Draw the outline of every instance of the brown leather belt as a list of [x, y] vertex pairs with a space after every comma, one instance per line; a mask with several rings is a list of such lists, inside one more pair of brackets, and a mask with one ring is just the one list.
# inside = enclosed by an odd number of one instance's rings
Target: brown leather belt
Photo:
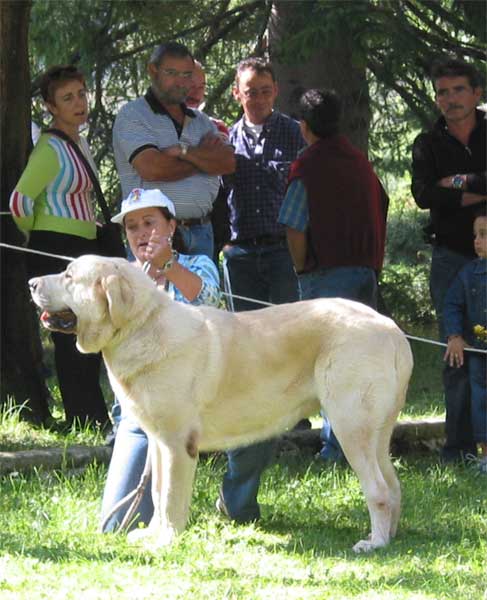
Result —
[[206, 224], [211, 222], [211, 218], [210, 214], [206, 215], [206, 216], [199, 218], [177, 219], [177, 224], [186, 227], [190, 227], [194, 225], [201, 225]]

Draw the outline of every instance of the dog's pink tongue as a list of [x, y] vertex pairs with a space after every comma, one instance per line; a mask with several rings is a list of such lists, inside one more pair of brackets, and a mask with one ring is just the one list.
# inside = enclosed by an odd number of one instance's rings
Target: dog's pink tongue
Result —
[[43, 311], [40, 316], [41, 321], [46, 321], [48, 320], [50, 315], [47, 311]]

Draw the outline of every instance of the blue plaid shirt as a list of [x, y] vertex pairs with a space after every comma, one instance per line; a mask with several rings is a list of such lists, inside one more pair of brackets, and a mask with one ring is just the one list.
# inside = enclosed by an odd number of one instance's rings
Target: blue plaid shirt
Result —
[[297, 156], [299, 151], [305, 144], [301, 134], [298, 122], [274, 110], [264, 124], [261, 133], [257, 141], [247, 129], [242, 118], [230, 129], [230, 142], [234, 145], [237, 164], [236, 172], [224, 180], [231, 189], [228, 199], [230, 210], [231, 240], [244, 240], [263, 235], [284, 235], [284, 228], [277, 220], [286, 188], [287, 177], [290, 164]]

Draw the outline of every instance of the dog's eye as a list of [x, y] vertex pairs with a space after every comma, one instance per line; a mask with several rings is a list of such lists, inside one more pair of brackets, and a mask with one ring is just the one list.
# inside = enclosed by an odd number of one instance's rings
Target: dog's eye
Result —
[[65, 270], [64, 277], [65, 279], [70, 280], [72, 279], [72, 276], [70, 272], [66, 271]]

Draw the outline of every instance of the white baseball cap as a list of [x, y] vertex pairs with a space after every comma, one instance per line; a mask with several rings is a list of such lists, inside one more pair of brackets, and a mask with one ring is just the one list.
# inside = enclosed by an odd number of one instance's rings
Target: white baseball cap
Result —
[[129, 195], [122, 203], [121, 212], [113, 216], [110, 220], [114, 223], [123, 224], [123, 220], [126, 215], [131, 212], [142, 208], [159, 207], [166, 207], [173, 216], [175, 216], [175, 207], [172, 201], [158, 189], [147, 189], [136, 188], [131, 191]]

